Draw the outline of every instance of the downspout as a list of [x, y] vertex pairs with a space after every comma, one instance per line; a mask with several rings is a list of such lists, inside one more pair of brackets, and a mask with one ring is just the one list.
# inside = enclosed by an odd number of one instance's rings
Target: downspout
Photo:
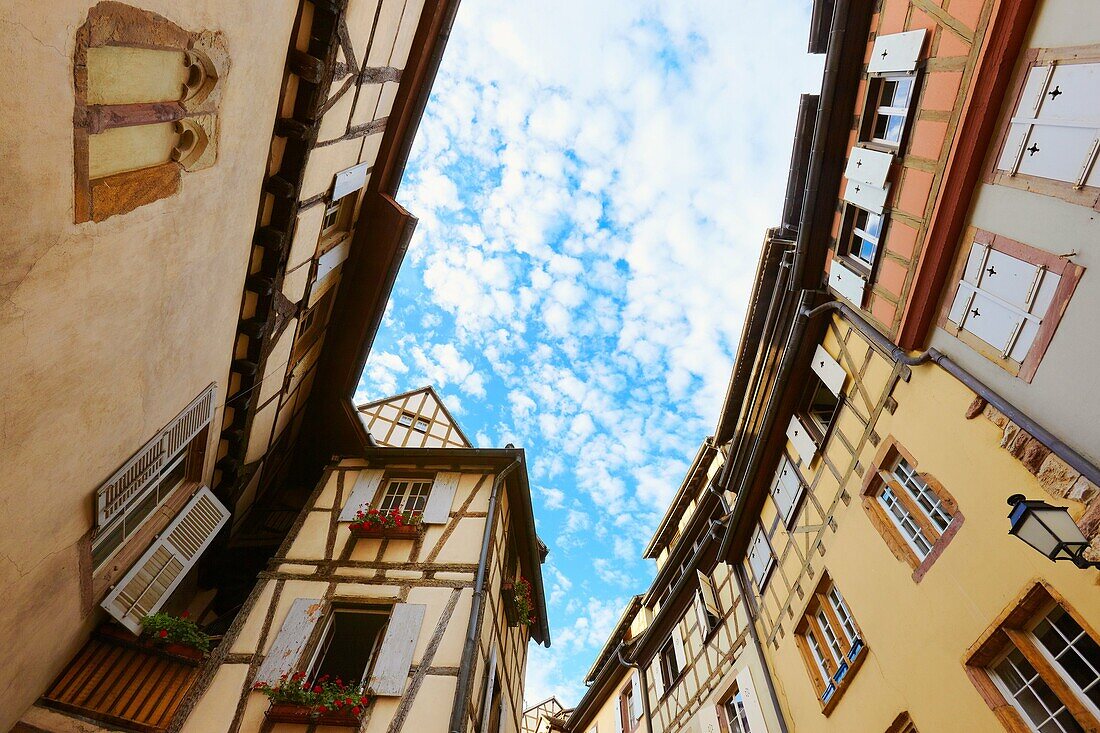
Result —
[[479, 619], [484, 596], [487, 573], [487, 565], [499, 493], [507, 476], [519, 466], [520, 460], [518, 456], [496, 476], [492, 485], [486, 519], [486, 523], [472, 599], [467, 633], [461, 659], [454, 702], [448, 730], [452, 733], [464, 733], [466, 729], [465, 723], [466, 709], [473, 681], [472, 676], [478, 633]]
[[937, 365], [1009, 418], [1014, 423], [1038, 440], [1093, 484], [1100, 486], [1100, 469], [1082, 455], [1024, 413], [1018, 408], [940, 351], [934, 348], [918, 353], [911, 353], [896, 345], [869, 324], [848, 305], [837, 301], [830, 301], [811, 310], [803, 309], [802, 315], [808, 320], [829, 312], [839, 313], [865, 337], [897, 363], [912, 367], [930, 362]]
[[775, 711], [779, 725], [780, 733], [789, 733], [783, 709], [780, 704], [779, 699], [773, 681], [773, 677], [755, 626], [756, 615], [753, 601], [747, 591], [743, 567], [738, 564], [731, 567], [740, 595], [745, 601], [747, 615], [748, 627], [754, 648], [760, 660], [770, 700]]
[[621, 641], [616, 650], [616, 655], [620, 663], [627, 667], [635, 669], [639, 674], [640, 690], [642, 699], [643, 713], [646, 723], [646, 729], [647, 733], [653, 733], [651, 711], [649, 702], [647, 678], [646, 671], [643, 666], [635, 662], [627, 661], [622, 652], [623, 646]]

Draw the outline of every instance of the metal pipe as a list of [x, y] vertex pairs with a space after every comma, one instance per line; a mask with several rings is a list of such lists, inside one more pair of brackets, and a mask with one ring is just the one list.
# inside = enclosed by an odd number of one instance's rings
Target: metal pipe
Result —
[[810, 310], [803, 310], [804, 317], [808, 320], [829, 312], [837, 312], [858, 329], [863, 336], [889, 355], [893, 361], [909, 366], [917, 366], [930, 362], [937, 365], [1005, 415], [1014, 423], [1038, 440], [1094, 485], [1100, 485], [1100, 469], [1086, 458], [958, 364], [946, 355], [934, 348], [918, 353], [911, 353], [896, 345], [868, 323], [848, 305], [837, 301], [830, 301]]
[[756, 653], [760, 660], [770, 699], [777, 716], [780, 728], [780, 733], [789, 733], [784, 712], [782, 708], [773, 682], [773, 678], [755, 626], [755, 605], [748, 593], [743, 567], [739, 565], [732, 565], [731, 569], [734, 575], [738, 590], [741, 596], [745, 601], [746, 612], [748, 616], [748, 627]]
[[492, 485], [486, 519], [486, 523], [472, 599], [467, 633], [461, 659], [454, 702], [450, 719], [449, 729], [450, 733], [463, 733], [466, 729], [465, 721], [466, 709], [472, 682], [472, 674], [478, 634], [479, 618], [484, 595], [488, 560], [499, 492], [507, 476], [518, 467], [521, 461], [518, 456], [496, 476]]
[[616, 655], [620, 663], [625, 666], [630, 667], [638, 671], [639, 675], [640, 689], [640, 694], [642, 698], [643, 713], [646, 723], [646, 729], [647, 733], [653, 733], [650, 704], [649, 703], [647, 678], [645, 669], [639, 663], [628, 661], [622, 653], [623, 645], [621, 641], [616, 650]]

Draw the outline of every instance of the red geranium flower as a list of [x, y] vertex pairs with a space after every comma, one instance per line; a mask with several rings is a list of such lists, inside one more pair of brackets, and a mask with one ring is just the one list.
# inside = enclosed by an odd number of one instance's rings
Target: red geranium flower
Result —
[[312, 689], [312, 690], [315, 694], [319, 694], [323, 692], [323, 688], [319, 685], [315, 685]]
[[165, 629], [161, 629], [158, 633], [158, 637], [161, 638], [167, 638], [169, 632]]
[[356, 706], [351, 709], [352, 713], [357, 716], [361, 713], [361, 709], [357, 706]]

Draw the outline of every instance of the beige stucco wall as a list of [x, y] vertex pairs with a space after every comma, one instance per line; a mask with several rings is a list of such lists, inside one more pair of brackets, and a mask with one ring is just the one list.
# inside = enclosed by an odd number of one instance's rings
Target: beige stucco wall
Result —
[[288, 35], [297, 3], [290, 0], [235, 2], [197, 0], [185, 4], [153, 0], [141, 4], [189, 30], [215, 29], [225, 34], [232, 63], [219, 108], [218, 162], [209, 169], [186, 174], [178, 194], [99, 223], [73, 224], [73, 55], [76, 32], [92, 4], [84, 0], [8, 3], [0, 45], [6, 71], [0, 77], [0, 105], [4, 110], [0, 149], [6, 172], [0, 179], [0, 214], [7, 223], [0, 247], [0, 342], [6, 378], [0, 381], [0, 583], [7, 601], [0, 612], [0, 636], [11, 660], [0, 677], [0, 728], [5, 731], [42, 690], [73, 650], [89, 620], [81, 614], [76, 543], [91, 528], [93, 490], [212, 381], [223, 400], [233, 334], [271, 129], [255, 122], [274, 118]]

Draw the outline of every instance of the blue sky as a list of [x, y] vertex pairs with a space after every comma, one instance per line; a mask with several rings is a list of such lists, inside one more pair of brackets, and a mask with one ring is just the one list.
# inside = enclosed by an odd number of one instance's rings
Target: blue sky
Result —
[[554, 646], [531, 649], [526, 699], [533, 704], [553, 692], [569, 706], [580, 698], [585, 673], [630, 595], [645, 590], [655, 567], [639, 556], [697, 448], [716, 423], [765, 229], [778, 223], [799, 93], [818, 88], [821, 60], [806, 55], [810, 0], [645, 2], [641, 0], [464, 0], [398, 198], [420, 221], [357, 394], [364, 401], [433, 383], [466, 432], [481, 447], [514, 443], [526, 448], [539, 532], [552, 550], [544, 570]]

